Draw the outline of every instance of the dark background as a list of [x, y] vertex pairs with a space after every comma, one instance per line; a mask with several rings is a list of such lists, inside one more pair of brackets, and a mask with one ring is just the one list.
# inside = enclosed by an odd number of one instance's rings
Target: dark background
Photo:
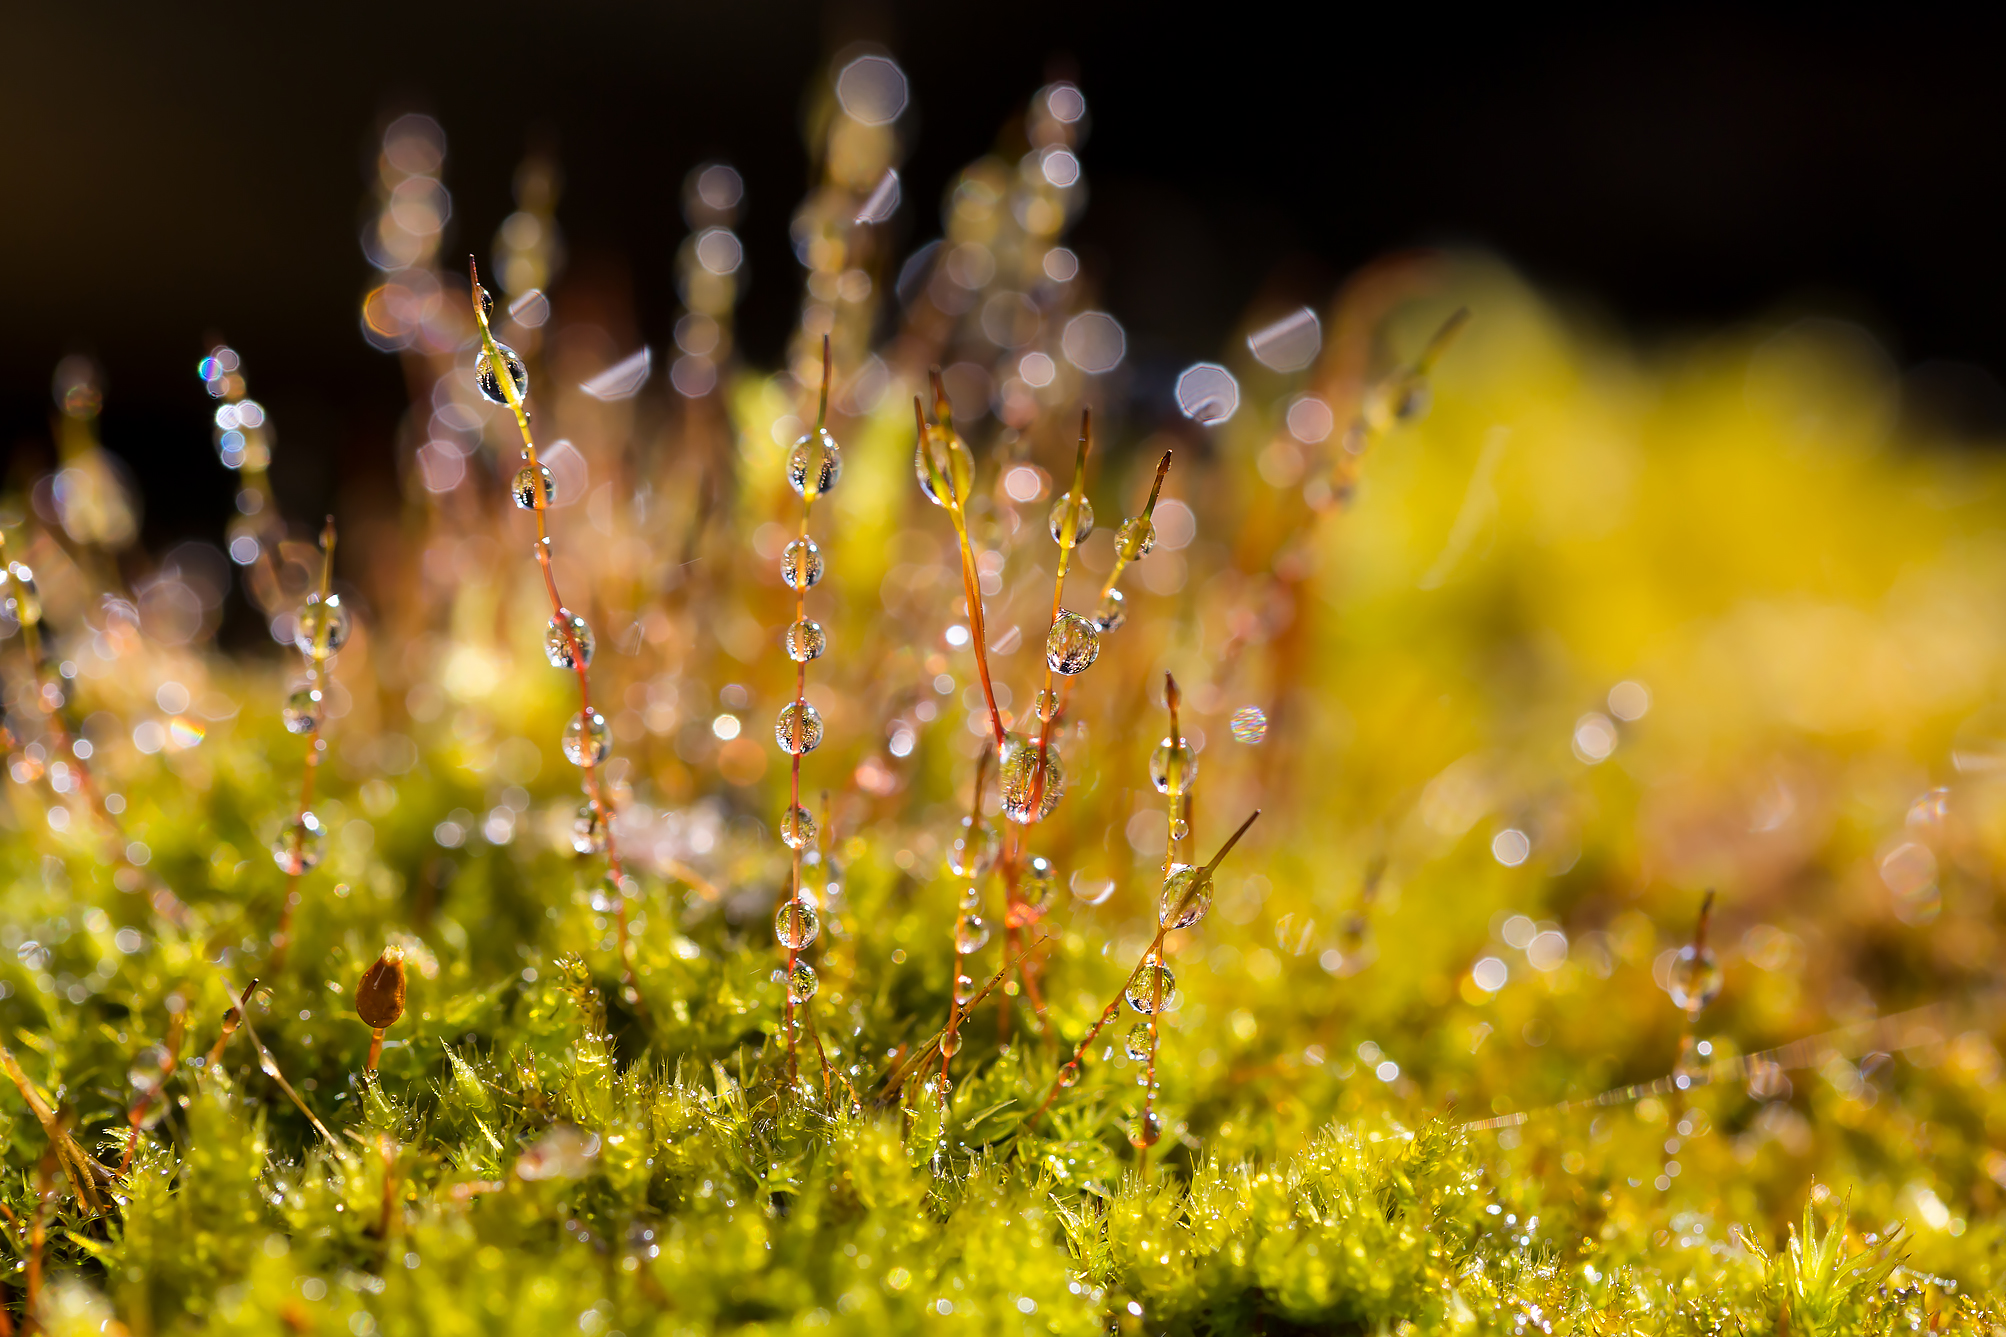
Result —
[[448, 131], [449, 253], [488, 251], [529, 137], [553, 135], [567, 178], [560, 214], [572, 262], [630, 273], [646, 338], [660, 348], [676, 313], [672, 273], [683, 173], [707, 156], [732, 160], [748, 179], [750, 286], [742, 339], [753, 361], [771, 365], [794, 318], [800, 284], [785, 228], [808, 177], [800, 129], [805, 88], [850, 39], [882, 41], [913, 80], [902, 248], [934, 235], [943, 185], [1051, 73], [1078, 78], [1091, 103], [1090, 208], [1077, 238], [1147, 369], [1214, 354], [1249, 298], [1279, 272], [1316, 294], [1378, 252], [1416, 244], [1479, 244], [1646, 341], [1729, 322], [1813, 309], [1863, 321], [1902, 366], [1954, 387], [1942, 409], [1978, 435], [2003, 426], [1991, 373], [2006, 366], [2001, 204], [2006, 202], [2006, 98], [1997, 28], [1935, 19], [1684, 10], [1676, 17], [1594, 24], [1468, 18], [1450, 9], [1304, 18], [1299, 7], [998, 4], [709, 6], [649, 4], [13, 7], [0, 25], [0, 438], [16, 483], [48, 453], [51, 370], [66, 351], [92, 352], [109, 372], [104, 438], [133, 468], [147, 497], [147, 543], [220, 534], [232, 488], [212, 453], [196, 362], [215, 333], [236, 344], [276, 424], [281, 498], [291, 514], [315, 514], [342, 484], [390, 475], [389, 438], [404, 398], [396, 360], [367, 348], [356, 326], [367, 269], [357, 242], [381, 123], [401, 110], [429, 111]]

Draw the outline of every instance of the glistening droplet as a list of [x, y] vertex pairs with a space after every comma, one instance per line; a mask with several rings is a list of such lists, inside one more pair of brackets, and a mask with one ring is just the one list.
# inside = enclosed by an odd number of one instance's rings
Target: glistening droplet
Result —
[[1095, 623], [1076, 613], [1062, 609], [1048, 633], [1046, 644], [1047, 664], [1054, 672], [1070, 676], [1079, 674], [1093, 664], [1099, 652], [1099, 630]]
[[1129, 1004], [1136, 1012], [1148, 1015], [1171, 1010], [1169, 1005], [1176, 988], [1175, 973], [1153, 956], [1147, 958], [1131, 978], [1125, 989], [1125, 996]]
[[512, 497], [519, 508], [527, 510], [536, 509], [538, 505], [537, 495], [540, 482], [543, 506], [547, 507], [554, 502], [555, 492], [554, 478], [549, 468], [540, 463], [533, 468], [525, 465], [515, 476], [511, 486]]
[[300, 735], [311, 733], [318, 725], [322, 717], [322, 693], [310, 685], [298, 689], [289, 695], [282, 710], [282, 721], [289, 732]]
[[924, 495], [934, 504], [945, 506], [948, 498], [938, 495], [927, 465], [927, 453], [930, 446], [934, 465], [944, 479], [957, 501], [967, 501], [971, 491], [974, 468], [972, 456], [958, 435], [947, 429], [933, 428], [915, 449], [915, 471]]
[[1050, 910], [1058, 897], [1061, 880], [1050, 861], [1042, 857], [1033, 857], [1026, 861], [1020, 871], [1017, 886], [1017, 897], [1008, 907], [1006, 920], [1012, 927], [1023, 927], [1041, 920]]
[[775, 731], [776, 740], [783, 751], [793, 755], [805, 754], [819, 746], [823, 736], [823, 721], [813, 704], [798, 700], [785, 706], [776, 720]]
[[315, 867], [320, 861], [325, 830], [313, 812], [306, 812], [287, 827], [272, 844], [271, 851], [278, 869], [290, 875], [298, 875]]
[[820, 658], [826, 649], [826, 634], [820, 624], [812, 620], [802, 619], [791, 624], [785, 635], [785, 648], [789, 658], [797, 662], [806, 662]]
[[[475, 374], [479, 390], [484, 397], [497, 404], [507, 405], [510, 400], [497, 374], [494, 360], [484, 346], [475, 364]], [[527, 371], [522, 359], [513, 349], [504, 344], [496, 343], [495, 348], [507, 370], [508, 377], [517, 401], [527, 396]]]
[[1062, 793], [1064, 776], [1056, 739], [1045, 749], [1041, 760], [1040, 748], [1037, 739], [1014, 733], [1006, 735], [998, 764], [998, 780], [1003, 812], [1007, 819], [1018, 824], [1028, 824], [1050, 814], [1056, 806]]
[[957, 921], [954, 940], [957, 953], [966, 955], [980, 950], [989, 940], [990, 928], [980, 915], [966, 914]]
[[830, 491], [840, 479], [843, 467], [840, 449], [832, 435], [824, 429], [801, 436], [790, 450], [786, 468], [789, 484], [797, 494], [808, 495], [810, 482], [815, 495]]
[[1201, 920], [1210, 908], [1214, 890], [1211, 877], [1204, 868], [1185, 864], [1173, 864], [1159, 897], [1159, 922], [1166, 929], [1184, 928]]
[[[595, 638], [589, 626], [583, 618], [567, 611], [552, 617], [548, 625], [545, 643], [546, 657], [551, 666], [562, 669], [575, 669], [580, 662], [589, 666], [595, 652]], [[576, 646], [576, 657], [573, 652], [573, 642]]]
[[823, 578], [824, 566], [822, 554], [812, 539], [798, 538], [789, 543], [783, 551], [781, 562], [783, 580], [791, 590], [802, 591], [813, 587]]
[[1062, 547], [1071, 547], [1085, 541], [1094, 528], [1094, 512], [1090, 501], [1080, 497], [1078, 514], [1071, 544], [1066, 541], [1065, 526], [1072, 503], [1070, 492], [1059, 497], [1054, 503], [1048, 515], [1048, 526], [1052, 539]]
[[804, 898], [789, 901], [780, 906], [776, 912], [774, 922], [775, 937], [781, 946], [791, 951], [799, 951], [811, 945], [819, 935], [819, 915], [813, 904]]
[[605, 761], [611, 752], [610, 730], [603, 716], [596, 710], [583, 710], [567, 723], [562, 739], [563, 754], [574, 764], [581, 767], [595, 766]]
[[1137, 516], [1124, 521], [1117, 532], [1117, 548], [1120, 555], [1126, 561], [1135, 561], [1149, 554], [1157, 541], [1153, 523], [1148, 516]]
[[580, 854], [589, 855], [603, 854], [607, 847], [607, 834], [606, 827], [596, 804], [587, 802], [579, 808], [574, 818], [572, 842], [575, 851]]
[[1147, 1060], [1153, 1048], [1150, 1024], [1145, 1021], [1138, 1021], [1130, 1028], [1124, 1039], [1124, 1051], [1131, 1060], [1139, 1062]]
[[1111, 632], [1120, 628], [1126, 621], [1125, 597], [1120, 589], [1109, 589], [1097, 606], [1094, 618], [1095, 624], [1101, 632]]
[[817, 835], [817, 825], [813, 816], [803, 808], [794, 805], [783, 814], [780, 825], [780, 834], [784, 844], [791, 849], [801, 850], [813, 843]]
[[345, 645], [352, 631], [352, 619], [339, 594], [331, 594], [323, 604], [318, 592], [309, 595], [297, 613], [294, 640], [296, 647], [307, 656], [333, 655]]
[[1198, 766], [1196, 753], [1187, 740], [1180, 736], [1174, 743], [1171, 738], [1165, 737], [1153, 751], [1149, 763], [1150, 781], [1159, 793], [1184, 792], [1190, 788], [1196, 777]]
[[814, 997], [819, 986], [819, 978], [812, 966], [807, 961], [796, 961], [788, 974], [788, 998], [797, 1006], [808, 1002]]
[[1697, 948], [1690, 944], [1680, 949], [1670, 968], [1668, 990], [1673, 1002], [1694, 1019], [1718, 995], [1723, 987], [1723, 973], [1711, 948]]
[[996, 831], [986, 822], [972, 816], [964, 816], [960, 819], [956, 834], [948, 845], [945, 858], [947, 869], [957, 878], [980, 879], [993, 863], [997, 853], [998, 839]]

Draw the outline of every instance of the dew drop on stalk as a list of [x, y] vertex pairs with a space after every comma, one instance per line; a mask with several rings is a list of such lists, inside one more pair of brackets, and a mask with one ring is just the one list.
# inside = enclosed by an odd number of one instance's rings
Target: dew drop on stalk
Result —
[[796, 441], [790, 451], [786, 466], [787, 479], [796, 494], [807, 495], [812, 480], [815, 495], [830, 491], [840, 479], [843, 467], [840, 448], [831, 434], [825, 428], [802, 436]]
[[798, 700], [785, 706], [776, 720], [775, 731], [776, 740], [781, 749], [793, 755], [801, 755], [815, 749], [822, 741], [824, 729], [822, 720], [814, 705]]
[[1058, 897], [1060, 882], [1059, 876], [1050, 861], [1042, 857], [1033, 857], [1027, 860], [1020, 871], [1017, 888], [1018, 896], [1009, 906], [1006, 917], [1012, 927], [1021, 927], [1037, 922], [1049, 912]]
[[1094, 514], [1091, 502], [1084, 497], [1080, 498], [1078, 515], [1072, 544], [1067, 543], [1065, 537], [1065, 526], [1068, 512], [1071, 506], [1071, 496], [1069, 492], [1059, 497], [1053, 504], [1048, 517], [1049, 530], [1054, 541], [1062, 547], [1075, 546], [1088, 538], [1094, 528]]
[[817, 824], [813, 816], [804, 808], [795, 806], [789, 808], [781, 819], [780, 834], [784, 844], [791, 849], [804, 849], [815, 841], [817, 834]]
[[797, 662], [806, 662], [820, 658], [826, 649], [826, 634], [819, 623], [808, 619], [801, 619], [791, 624], [785, 635], [785, 648], [789, 658]]
[[1061, 1067], [1056, 1077], [1057, 1085], [1061, 1088], [1070, 1088], [1077, 1083], [1081, 1074], [1081, 1069], [1077, 1060], [1071, 1060]]
[[[597, 644], [588, 623], [581, 617], [566, 611], [553, 616], [548, 624], [545, 642], [546, 657], [551, 666], [562, 669], [575, 669], [580, 661], [589, 667]], [[572, 641], [575, 641], [578, 659], [573, 658]], [[568, 620], [570, 636], [565, 635]]]
[[296, 647], [305, 655], [313, 658], [317, 654], [333, 655], [345, 645], [352, 631], [352, 617], [338, 594], [331, 594], [324, 603], [318, 593], [311, 593], [297, 612], [294, 640]]
[[[476, 361], [475, 374], [480, 393], [493, 403], [506, 405], [510, 402], [496, 370], [494, 360], [484, 346]], [[527, 370], [521, 357], [508, 345], [496, 343], [495, 347], [507, 372], [510, 383], [518, 400], [526, 396], [528, 385]]]
[[819, 915], [813, 904], [804, 898], [789, 901], [781, 905], [775, 913], [774, 930], [776, 938], [781, 946], [791, 951], [799, 951], [811, 945], [819, 935]]
[[298, 875], [315, 867], [320, 862], [325, 829], [313, 812], [306, 812], [282, 831], [271, 847], [275, 863], [281, 871], [291, 875]]
[[1119, 629], [1126, 621], [1125, 595], [1118, 589], [1109, 589], [1099, 602], [1094, 617], [1095, 624], [1101, 632], [1111, 632]]
[[1190, 831], [1188, 822], [1181, 816], [1172, 820], [1169, 825], [1169, 835], [1172, 840], [1181, 841], [1189, 837]]
[[1060, 709], [1060, 703], [1057, 693], [1041, 689], [1034, 699], [1033, 714], [1042, 723], [1049, 723], [1056, 717]]
[[945, 479], [955, 499], [966, 502], [972, 489], [974, 465], [968, 446], [950, 429], [934, 428], [929, 430], [915, 451], [915, 472], [924, 495], [935, 505], [947, 506], [947, 499], [937, 494], [927, 466], [927, 452], [930, 446], [935, 467]]
[[958, 1030], [943, 1032], [940, 1038], [939, 1045], [941, 1054], [950, 1059], [958, 1053], [963, 1045], [963, 1038]]
[[811, 538], [797, 538], [789, 543], [784, 550], [781, 559], [782, 577], [788, 587], [798, 592], [814, 587], [823, 577], [824, 561], [819, 548]]
[[1214, 892], [1212, 879], [1203, 867], [1174, 863], [1159, 896], [1159, 922], [1166, 930], [1187, 927], [1200, 921], [1210, 909]]
[[1674, 1003], [1694, 1019], [1722, 990], [1723, 976], [1714, 953], [1710, 948], [1688, 944], [1680, 949], [1670, 968], [1668, 991]]
[[1094, 663], [1099, 651], [1099, 630], [1095, 622], [1063, 608], [1048, 633], [1046, 644], [1046, 657], [1048, 665], [1055, 673], [1071, 676], [1083, 672]]
[[1176, 985], [1174, 972], [1153, 956], [1146, 959], [1131, 978], [1125, 989], [1126, 1000], [1134, 1010], [1145, 1015], [1171, 1010], [1170, 1004]]
[[595, 766], [605, 761], [611, 752], [610, 730], [603, 716], [596, 710], [587, 709], [572, 717], [562, 736], [563, 753], [573, 764], [582, 767]]
[[931, 1084], [932, 1088], [944, 1099], [949, 1095], [952, 1089], [952, 1080], [947, 1076], [943, 1074], [936, 1077]]
[[1189, 789], [1196, 777], [1198, 766], [1196, 753], [1187, 740], [1180, 736], [1176, 741], [1166, 736], [1153, 751], [1149, 763], [1150, 781], [1159, 793], [1183, 792]]
[[[1041, 768], [1038, 740], [1013, 733], [1005, 736], [998, 767], [998, 781], [1003, 813], [1008, 820], [1021, 824], [1028, 824], [1049, 815], [1056, 806], [1062, 793], [1064, 774], [1056, 739], [1046, 748]], [[1040, 790], [1034, 809], [1033, 789]]]
[[316, 687], [306, 686], [298, 689], [289, 695], [282, 710], [282, 721], [289, 732], [300, 735], [311, 733], [318, 725], [322, 717], [322, 694]]
[[997, 832], [986, 821], [970, 816], [964, 816], [960, 819], [956, 834], [948, 846], [945, 857], [947, 870], [957, 878], [980, 879], [994, 863], [998, 847]]
[[1249, 705], [1235, 710], [1230, 717], [1229, 724], [1231, 735], [1237, 742], [1251, 745], [1263, 742], [1268, 730], [1268, 721], [1264, 711], [1260, 707]]
[[1145, 516], [1136, 516], [1124, 521], [1117, 532], [1117, 547], [1119, 555], [1126, 561], [1135, 561], [1149, 554], [1156, 542], [1156, 535], [1152, 520]]
[[1153, 1109], [1147, 1111], [1136, 1119], [1131, 1127], [1129, 1138], [1131, 1145], [1139, 1149], [1153, 1146], [1160, 1139], [1162, 1131], [1162, 1122], [1160, 1117]]
[[959, 908], [963, 911], [970, 911], [977, 910], [980, 905], [980, 893], [978, 888], [971, 885], [963, 890], [959, 899]]
[[956, 979], [954, 993], [954, 1000], [957, 1005], [966, 1006], [975, 995], [976, 987], [974, 980], [966, 974], [959, 974]]
[[589, 855], [603, 854], [607, 847], [607, 833], [604, 821], [596, 804], [588, 802], [581, 805], [574, 818], [572, 840], [574, 849], [578, 854]]
[[525, 465], [515, 476], [511, 486], [513, 500], [519, 509], [532, 510], [538, 507], [537, 495], [540, 483], [543, 504], [546, 508], [554, 502], [555, 494], [554, 477], [548, 467], [540, 463], [533, 467]]
[[1152, 1050], [1152, 1040], [1149, 1022], [1139, 1021], [1130, 1028], [1124, 1039], [1124, 1051], [1130, 1059], [1139, 1062], [1146, 1061]]
[[978, 951], [987, 944], [991, 931], [986, 921], [979, 915], [965, 914], [957, 922], [955, 933], [955, 947], [959, 954], [966, 955]]
[[819, 986], [819, 976], [807, 961], [796, 961], [787, 975], [788, 1000], [797, 1005], [808, 1003], [815, 995]]

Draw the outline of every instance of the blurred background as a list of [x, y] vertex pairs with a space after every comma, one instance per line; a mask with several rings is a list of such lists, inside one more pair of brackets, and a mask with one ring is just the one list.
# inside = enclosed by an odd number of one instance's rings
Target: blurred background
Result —
[[753, 366], [778, 366], [801, 299], [788, 223], [813, 174], [804, 129], [809, 90], [835, 50], [869, 39], [898, 57], [912, 82], [902, 205], [889, 226], [899, 260], [939, 234], [942, 193], [1045, 81], [1070, 77], [1090, 98], [1092, 198], [1072, 241], [1130, 341], [1125, 394], [1138, 414], [1175, 417], [1171, 381], [1193, 359], [1215, 356], [1252, 300], [1324, 305], [1343, 274], [1392, 249], [1446, 244], [1490, 249], [1584, 314], [1646, 340], [1809, 311], [1846, 317], [1871, 329], [1907, 376], [1905, 406], [1974, 439], [2006, 429], [2006, 401], [1993, 377], [2006, 360], [2006, 267], [1994, 231], [2006, 197], [2006, 89], [1991, 73], [1998, 26], [1915, 15], [1739, 14], [1716, 9], [1589, 25], [1500, 19], [1288, 14], [1136, 5], [965, 7], [889, 4], [678, 6], [608, 3], [572, 10], [505, 2], [487, 7], [372, 6], [334, 22], [315, 10], [209, 5], [197, 16], [147, 7], [20, 7], [4, 20], [11, 69], [0, 90], [6, 318], [0, 322], [0, 442], [16, 489], [54, 460], [52, 370], [66, 354], [87, 353], [105, 369], [102, 437], [146, 498], [140, 547], [158, 553], [185, 537], [218, 542], [235, 509], [195, 362], [222, 338], [241, 351], [284, 439], [272, 475], [285, 514], [397, 504], [396, 426], [409, 397], [399, 363], [358, 338], [357, 303], [372, 271], [364, 253], [383, 127], [402, 112], [429, 113], [449, 137], [441, 260], [492, 251], [519, 163], [539, 148], [561, 165], [562, 279], [573, 297], [618, 292], [627, 344], [671, 348], [685, 173], [704, 160], [730, 160], [744, 177], [738, 349]]

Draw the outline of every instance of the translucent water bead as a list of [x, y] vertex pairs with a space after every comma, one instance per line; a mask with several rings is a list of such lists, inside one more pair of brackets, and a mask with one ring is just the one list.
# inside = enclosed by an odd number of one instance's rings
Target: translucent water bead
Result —
[[812, 620], [802, 619], [793, 623], [786, 632], [784, 643], [789, 658], [797, 662], [807, 662], [821, 657], [826, 648], [826, 634], [820, 624]]
[[1147, 516], [1137, 516], [1127, 520], [1118, 528], [1116, 542], [1119, 555], [1126, 561], [1135, 561], [1147, 555], [1154, 548], [1156, 536], [1152, 521]]
[[1041, 920], [1050, 910], [1058, 898], [1060, 879], [1051, 862], [1043, 857], [1034, 857], [1026, 861], [1019, 874], [1016, 899], [1009, 906], [1006, 919], [1014, 927], [1023, 927]]
[[320, 862], [325, 829], [313, 813], [305, 812], [285, 829], [272, 844], [271, 851], [278, 868], [289, 875], [297, 875], [312, 869]]
[[783, 708], [776, 720], [775, 729], [776, 741], [782, 750], [792, 755], [800, 755], [814, 750], [822, 741], [824, 728], [822, 720], [814, 705], [798, 700]]
[[1159, 896], [1159, 923], [1166, 929], [1184, 928], [1196, 923], [1208, 912], [1213, 900], [1214, 888], [1212, 880], [1204, 868], [1185, 864], [1173, 864]]
[[[1056, 740], [1047, 747], [1042, 766], [1042, 785], [1039, 784], [1039, 747], [1036, 739], [1013, 733], [1005, 736], [998, 768], [998, 781], [1003, 813], [1008, 820], [1021, 824], [1028, 824], [1049, 815], [1055, 808], [1062, 794], [1064, 775]], [[1040, 790], [1034, 807], [1033, 789]]]
[[793, 806], [784, 813], [780, 823], [780, 834], [784, 844], [791, 849], [800, 850], [814, 843], [818, 833], [817, 822], [808, 811], [798, 806]]
[[[475, 364], [475, 374], [479, 390], [484, 397], [497, 404], [508, 405], [510, 400], [497, 373], [494, 360], [484, 347]], [[520, 400], [527, 395], [527, 373], [525, 363], [508, 345], [496, 343], [495, 347], [507, 372], [516, 399]]]
[[1175, 742], [1166, 736], [1153, 751], [1148, 765], [1151, 782], [1159, 793], [1184, 792], [1192, 786], [1198, 770], [1197, 756], [1190, 744], [1180, 736]]
[[819, 978], [816, 971], [805, 961], [796, 961], [788, 974], [787, 983], [789, 1000], [796, 1005], [805, 1004], [815, 996], [819, 986]]
[[776, 912], [774, 922], [775, 937], [781, 946], [791, 951], [799, 951], [811, 945], [819, 935], [819, 914], [811, 902], [803, 898], [783, 903]]
[[1696, 948], [1689, 944], [1679, 950], [1670, 968], [1668, 988], [1672, 1001], [1692, 1018], [1697, 1018], [1698, 1014], [1720, 994], [1723, 984], [1723, 973], [1711, 948]]
[[[581, 663], [590, 666], [595, 650], [595, 639], [589, 626], [582, 617], [566, 611], [551, 618], [547, 628], [545, 647], [547, 659], [551, 666], [562, 669], [574, 669]], [[575, 640], [578, 658], [574, 659], [572, 645]], [[570, 636], [566, 635], [568, 621]]]
[[1099, 651], [1099, 631], [1094, 622], [1068, 610], [1062, 610], [1048, 633], [1045, 649], [1048, 666], [1056, 673], [1071, 676], [1083, 672], [1094, 663]]
[[317, 592], [309, 595], [296, 614], [295, 646], [305, 655], [313, 658], [318, 654], [333, 655], [345, 645], [352, 631], [352, 618], [348, 609], [343, 605], [339, 594], [331, 594], [324, 604]]
[[1174, 1010], [1173, 997], [1176, 986], [1174, 973], [1153, 956], [1145, 959], [1127, 984], [1125, 994], [1127, 1001], [1136, 1012], [1147, 1015]]
[[1146, 1061], [1152, 1051], [1153, 1045], [1149, 1023], [1145, 1021], [1135, 1023], [1126, 1034], [1124, 1041], [1124, 1051], [1131, 1060], [1140, 1062]]
[[840, 479], [843, 467], [840, 448], [831, 434], [825, 428], [802, 436], [792, 445], [787, 462], [787, 476], [790, 485], [797, 494], [807, 496], [812, 472], [813, 492], [817, 495], [830, 491]]
[[948, 845], [945, 860], [949, 872], [958, 878], [978, 879], [984, 875], [995, 860], [998, 846], [997, 832], [988, 823], [971, 816], [965, 816], [960, 819], [955, 836]]
[[1110, 589], [1101, 599], [1095, 611], [1094, 623], [1101, 632], [1111, 632], [1120, 628], [1126, 621], [1125, 595], [1118, 589]]
[[1054, 503], [1048, 515], [1049, 530], [1054, 541], [1062, 547], [1074, 546], [1085, 541], [1094, 529], [1094, 513], [1091, 503], [1084, 497], [1080, 498], [1078, 515], [1072, 543], [1068, 544], [1065, 538], [1065, 526], [1068, 512], [1071, 506], [1071, 495], [1067, 494], [1059, 497]]
[[320, 691], [312, 686], [304, 686], [290, 694], [282, 709], [282, 720], [285, 728], [293, 734], [303, 735], [313, 732], [318, 726], [322, 718], [323, 697]]
[[583, 710], [568, 723], [562, 738], [563, 753], [573, 764], [582, 767], [599, 765], [607, 759], [611, 750], [610, 730], [603, 716], [597, 710]]
[[957, 953], [964, 955], [979, 951], [989, 940], [991, 931], [986, 921], [980, 915], [966, 914], [958, 919], [955, 931], [955, 945]]
[[943, 1032], [939, 1042], [939, 1049], [943, 1056], [951, 1059], [960, 1052], [964, 1042], [959, 1030]]
[[789, 543], [783, 551], [781, 562], [783, 580], [790, 589], [801, 591], [811, 588], [821, 581], [824, 570], [824, 561], [819, 549], [812, 539], [798, 538]]
[[934, 504], [945, 506], [948, 499], [937, 494], [932, 475], [927, 466], [929, 449], [934, 467], [945, 481], [957, 501], [965, 501], [971, 493], [974, 468], [972, 456], [966, 444], [953, 431], [934, 429], [926, 433], [915, 449], [915, 472], [924, 495]]
[[572, 840], [574, 850], [581, 855], [603, 854], [607, 848], [607, 829], [597, 805], [588, 802], [580, 806], [574, 818]]
[[547, 507], [554, 503], [555, 493], [554, 477], [548, 467], [540, 463], [533, 468], [526, 465], [516, 474], [511, 486], [511, 492], [515, 503], [520, 509], [531, 510], [538, 508], [537, 494], [540, 482], [542, 497], [542, 504]]

